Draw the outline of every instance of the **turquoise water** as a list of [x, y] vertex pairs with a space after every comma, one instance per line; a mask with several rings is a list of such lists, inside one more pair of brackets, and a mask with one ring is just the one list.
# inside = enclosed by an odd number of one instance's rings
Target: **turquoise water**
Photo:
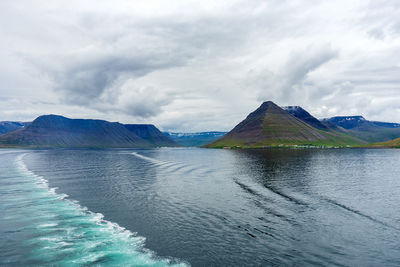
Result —
[[[121, 227], [117, 224], [103, 219], [103, 214], [91, 212], [76, 201], [67, 199], [67, 195], [56, 193], [56, 188], [49, 187], [48, 181], [28, 170], [24, 162], [25, 152], [21, 151], [0, 151], [0, 209], [1, 215], [0, 226], [1, 230], [0, 251], [0, 265], [43, 265], [47, 264], [65, 266], [77, 265], [77, 266], [97, 264], [115, 266], [169, 266], [176, 260], [159, 258], [151, 251], [144, 249], [145, 238]], [[175, 266], [183, 266], [186, 264], [180, 263]]]

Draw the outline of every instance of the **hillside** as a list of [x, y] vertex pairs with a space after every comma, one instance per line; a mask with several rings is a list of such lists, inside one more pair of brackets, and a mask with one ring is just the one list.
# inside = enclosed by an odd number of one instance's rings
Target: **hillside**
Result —
[[370, 144], [366, 147], [379, 148], [400, 148], [400, 137], [394, 139], [382, 142], [378, 142]]
[[37, 118], [29, 125], [16, 131], [0, 136], [0, 146], [5, 147], [32, 147], [36, 148], [45, 147], [69, 147], [73, 148], [88, 147], [100, 148], [113, 147], [148, 147], [161, 146], [156, 142], [152, 142], [138, 136], [122, 124], [115, 122], [110, 122], [102, 120], [82, 119], [70, 119], [62, 116], [52, 115], [45, 115]]
[[30, 123], [25, 122], [21, 122], [7, 121], [1, 121], [0, 124], [0, 135], [6, 134], [13, 131], [17, 130], [29, 124]]
[[258, 109], [248, 115], [247, 118], [236, 126], [222, 138], [206, 146], [207, 147], [254, 147], [273, 146], [296, 145], [332, 146], [358, 145], [362, 143], [360, 140], [338, 132], [329, 130], [324, 131], [316, 128], [290, 114], [290, 113], [281, 108], [271, 101], [266, 101]]
[[194, 147], [199, 147], [208, 144], [217, 140], [226, 134], [228, 132], [224, 132], [212, 131], [211, 132], [207, 132], [187, 133], [183, 133], [165, 132], [166, 135], [173, 140], [183, 146]]
[[162, 132], [152, 124], [124, 124], [125, 127], [130, 131], [139, 137], [146, 140], [147, 141], [151, 144], [155, 146], [180, 146], [180, 144], [179, 144]]
[[375, 121], [370, 121], [361, 116], [337, 116], [328, 119], [324, 119], [322, 122], [327, 125], [333, 125], [345, 132], [353, 136], [365, 141], [369, 143], [378, 142], [382, 142], [394, 139], [400, 137], [400, 124], [396, 123], [392, 123]]
[[368, 147], [383, 148], [400, 148], [400, 138], [398, 138], [384, 142], [380, 142], [368, 145], [370, 146]]
[[322, 123], [316, 118], [309, 113], [301, 107], [299, 106], [285, 106], [287, 107], [283, 107], [283, 109], [295, 117], [310, 125], [315, 128], [322, 130], [328, 130], [328, 127]]

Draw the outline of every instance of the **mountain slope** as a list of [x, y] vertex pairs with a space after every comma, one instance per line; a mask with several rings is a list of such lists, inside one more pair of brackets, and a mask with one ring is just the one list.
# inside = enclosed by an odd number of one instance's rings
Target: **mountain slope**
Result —
[[285, 106], [287, 107], [283, 107], [283, 109], [292, 115], [299, 119], [315, 128], [322, 130], [328, 130], [328, 127], [320, 122], [317, 118], [314, 117], [300, 106]]
[[370, 143], [375, 142], [382, 142], [394, 139], [400, 137], [400, 124], [396, 123], [391, 123], [374, 121], [370, 121], [361, 116], [337, 116], [321, 121], [325, 124], [330, 124], [335, 126], [339, 128], [343, 131], [353, 136], [363, 140]]
[[157, 128], [154, 125], [150, 124], [124, 124], [125, 127], [130, 131], [139, 137], [151, 143], [152, 145], [157, 146], [175, 146], [173, 147], [180, 146], [177, 142], [176, 142], [163, 133]]
[[369, 145], [369, 147], [384, 148], [400, 148], [400, 138], [397, 138], [395, 139], [383, 142], [380, 142]]
[[272, 102], [268, 101], [262, 104], [258, 109], [248, 115], [246, 119], [241, 122], [222, 138], [206, 146], [207, 147], [233, 147], [235, 146], [248, 147], [277, 146], [282, 145], [350, 145], [361, 144], [360, 140], [342, 134], [337, 132], [323, 131], [315, 128], [292, 115]]
[[194, 147], [199, 147], [208, 144], [217, 140], [226, 134], [228, 132], [224, 132], [210, 131], [212, 132], [207, 132], [187, 133], [183, 133], [165, 132], [166, 135], [173, 140], [183, 146]]
[[1, 121], [0, 124], [0, 135], [6, 134], [13, 131], [17, 130], [29, 124], [30, 123], [22, 122], [5, 121]]
[[39, 117], [26, 127], [8, 134], [0, 136], [0, 145], [4, 147], [72, 147], [76, 148], [83, 147], [152, 147], [156, 145], [138, 136], [129, 130], [122, 124], [115, 122], [110, 122], [101, 120], [81, 119], [71, 119], [55, 115], [45, 115]]

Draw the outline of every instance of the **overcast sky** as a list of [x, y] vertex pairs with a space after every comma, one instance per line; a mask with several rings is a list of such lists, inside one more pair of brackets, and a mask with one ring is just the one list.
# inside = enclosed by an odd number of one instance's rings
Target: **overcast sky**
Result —
[[400, 0], [355, 1], [286, 0], [260, 1], [171, 1], [97, 1], [47, 1], [0, 0], [0, 120], [18, 120], [29, 121], [42, 114], [59, 114], [75, 118], [94, 118], [133, 123], [153, 123], [163, 130], [182, 131], [229, 130], [267, 99], [281, 105], [300, 105], [319, 118], [337, 115], [364, 115], [367, 119], [400, 122]]

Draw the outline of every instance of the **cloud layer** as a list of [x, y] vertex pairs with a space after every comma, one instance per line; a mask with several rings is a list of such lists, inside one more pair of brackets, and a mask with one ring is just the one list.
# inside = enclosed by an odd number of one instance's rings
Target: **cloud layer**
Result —
[[154, 123], [164, 129], [178, 131], [229, 130], [265, 100], [272, 100], [281, 105], [301, 105], [318, 117], [361, 114], [370, 119], [400, 122], [400, 6], [397, 0], [357, 1], [233, 1], [227, 3], [211, 1], [103, 1], [17, 1], [5, 0], [0, 2], [0, 33], [3, 40], [0, 44], [0, 120], [30, 120], [41, 114], [54, 113], [74, 117], [91, 117], [133, 123]]

